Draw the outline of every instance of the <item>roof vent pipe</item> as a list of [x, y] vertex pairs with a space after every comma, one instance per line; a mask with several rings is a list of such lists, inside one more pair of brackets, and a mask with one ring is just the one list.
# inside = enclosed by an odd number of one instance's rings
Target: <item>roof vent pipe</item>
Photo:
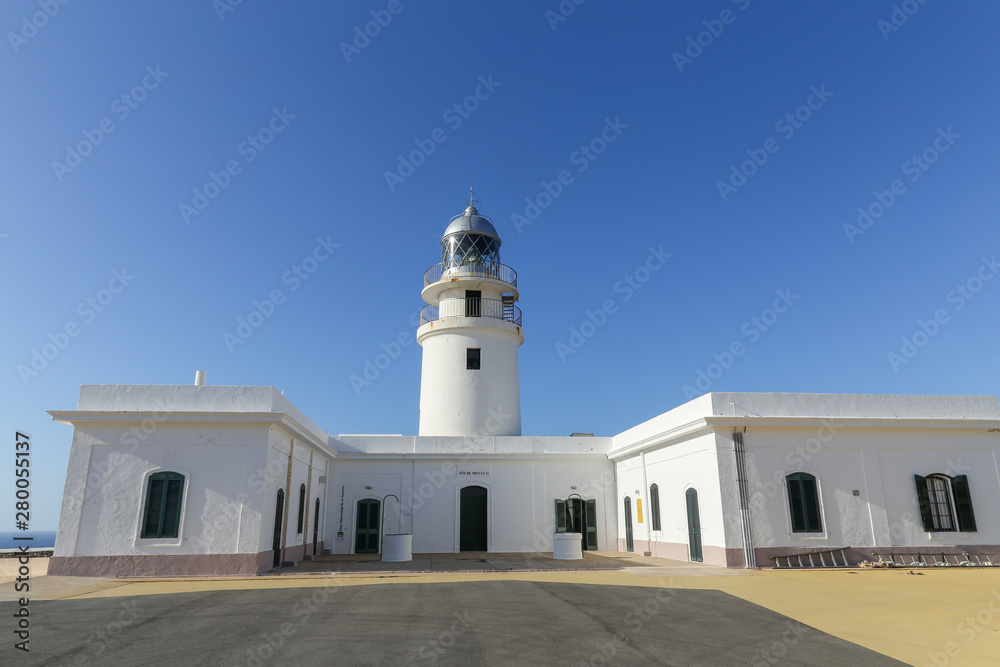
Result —
[[195, 376], [195, 386], [201, 386], [205, 385], [206, 381], [206, 371], [198, 370]]

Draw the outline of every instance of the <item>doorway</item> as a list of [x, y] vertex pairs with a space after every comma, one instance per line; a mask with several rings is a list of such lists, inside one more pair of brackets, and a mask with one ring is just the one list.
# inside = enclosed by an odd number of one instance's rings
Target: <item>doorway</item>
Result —
[[276, 503], [272, 543], [273, 557], [273, 567], [280, 566], [282, 557], [281, 548], [281, 533], [284, 502], [284, 490], [278, 489], [276, 496]]
[[556, 532], [582, 533], [582, 539], [581, 546], [583, 550], [597, 550], [597, 519], [596, 500], [587, 500], [580, 498], [569, 498], [565, 500], [556, 499]]
[[634, 546], [632, 522], [631, 497], [625, 497], [624, 502], [624, 513], [626, 541], [626, 550], [629, 552], [634, 552]]
[[460, 489], [460, 532], [459, 547], [460, 551], [488, 551], [488, 493], [486, 488], [479, 486], [471, 486]]
[[317, 557], [319, 523], [320, 503], [320, 499], [316, 498], [315, 505], [313, 535], [313, 546], [312, 555]]
[[378, 553], [379, 548], [380, 518], [380, 501], [375, 499], [363, 499], [358, 501], [357, 508], [355, 553]]
[[698, 495], [697, 491], [692, 488], [685, 491], [689, 534], [689, 550], [690, 560], [694, 562], [703, 562], [703, 556]]

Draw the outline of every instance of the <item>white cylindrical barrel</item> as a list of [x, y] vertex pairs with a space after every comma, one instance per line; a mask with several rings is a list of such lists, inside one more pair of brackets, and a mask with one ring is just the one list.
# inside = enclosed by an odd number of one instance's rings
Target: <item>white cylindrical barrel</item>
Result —
[[388, 534], [383, 536], [382, 555], [381, 560], [385, 562], [407, 562], [412, 560], [412, 535], [408, 534]]
[[561, 560], [574, 560], [583, 559], [582, 546], [582, 533], [556, 533], [554, 536], [554, 547], [553, 558]]

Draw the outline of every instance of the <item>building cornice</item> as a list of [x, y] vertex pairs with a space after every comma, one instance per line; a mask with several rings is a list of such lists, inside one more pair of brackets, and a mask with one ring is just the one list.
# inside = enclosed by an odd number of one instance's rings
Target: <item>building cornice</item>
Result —
[[809, 416], [708, 416], [693, 420], [650, 436], [636, 442], [608, 452], [608, 458], [616, 461], [655, 447], [661, 446], [683, 438], [722, 428], [736, 428], [749, 426], [783, 428], [826, 426], [836, 429], [859, 428], [930, 429], [950, 429], [954, 428], [995, 430], [1000, 438], [1000, 420], [993, 418], [888, 418]]
[[588, 459], [607, 460], [607, 454], [602, 452], [521, 452], [501, 453], [469, 452], [410, 453], [392, 453], [338, 452], [336, 457], [340, 460], [370, 460], [375, 459], [390, 460], [450, 460], [458, 462], [463, 461], [498, 460], [542, 460], [565, 459]]
[[287, 413], [279, 412], [178, 411], [163, 410], [105, 411], [79, 410], [50, 410], [48, 412], [54, 421], [74, 425], [82, 423], [133, 423], [151, 420], [157, 423], [182, 423], [269, 424], [281, 426], [290, 431], [293, 436], [302, 438], [321, 451], [331, 457], [336, 457], [339, 453]]

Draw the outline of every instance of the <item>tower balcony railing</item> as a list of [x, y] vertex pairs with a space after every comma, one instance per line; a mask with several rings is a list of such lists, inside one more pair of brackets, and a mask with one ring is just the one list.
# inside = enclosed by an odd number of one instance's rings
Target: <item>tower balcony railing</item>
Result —
[[518, 326], [522, 326], [522, 314], [520, 309], [516, 306], [498, 299], [484, 298], [476, 298], [462, 299], [443, 299], [439, 305], [427, 305], [420, 311], [420, 325], [442, 319], [460, 317], [479, 317], [497, 319], [512, 323]]
[[444, 262], [431, 266], [424, 274], [424, 287], [448, 277], [472, 275], [495, 279], [517, 287], [517, 275], [515, 270], [508, 266], [497, 262], [487, 262], [477, 263], [465, 262], [461, 263], [455, 262]]

